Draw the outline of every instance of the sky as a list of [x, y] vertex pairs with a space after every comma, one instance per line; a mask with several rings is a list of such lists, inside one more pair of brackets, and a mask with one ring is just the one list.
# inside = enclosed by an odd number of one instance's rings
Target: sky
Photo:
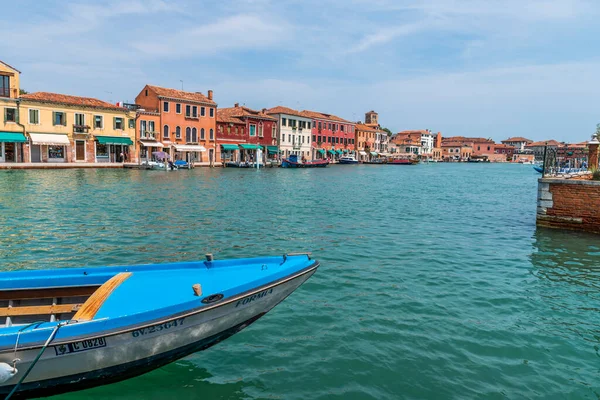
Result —
[[29, 92], [44, 91], [99, 98], [103, 100], [132, 102], [146, 84], [203, 92], [212, 89], [219, 107], [231, 107], [236, 102], [258, 110], [278, 105], [331, 113], [352, 121], [364, 120], [365, 111], [378, 111], [380, 124], [395, 132], [412, 129], [429, 129], [444, 135], [488, 137], [498, 141], [517, 135], [536, 140], [554, 139], [571, 142], [588, 141], [600, 120], [600, 0], [222, 0], [218, 1], [166, 0], [22, 0], [4, 4], [0, 20], [0, 59], [21, 71], [21, 87]]

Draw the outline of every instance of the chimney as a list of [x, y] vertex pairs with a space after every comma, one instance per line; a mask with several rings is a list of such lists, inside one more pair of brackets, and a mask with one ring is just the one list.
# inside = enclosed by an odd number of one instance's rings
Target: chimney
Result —
[[267, 110], [266, 108], [263, 108], [262, 111], [263, 114], [265, 114]]
[[213, 100], [213, 92], [212, 90], [208, 90], [208, 98], [209, 100]]
[[[235, 103], [234, 106], [236, 108], [240, 107], [239, 106], [239, 103]], [[210, 100], [210, 97], [209, 98]]]

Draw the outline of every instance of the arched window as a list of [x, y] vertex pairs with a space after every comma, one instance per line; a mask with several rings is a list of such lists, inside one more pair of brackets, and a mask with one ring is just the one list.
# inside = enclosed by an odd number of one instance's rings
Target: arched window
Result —
[[210, 140], [214, 140], [214, 131], [211, 127], [210, 132]]
[[200, 135], [200, 140], [205, 140], [205, 129], [203, 128], [201, 128]]
[[163, 136], [166, 140], [167, 139], [169, 138], [169, 127], [168, 125], [164, 125], [163, 130]]
[[197, 138], [197, 128], [194, 127], [192, 130], [192, 142], [196, 143], [198, 141]]
[[191, 129], [192, 128], [188, 127], [186, 129], [186, 142], [191, 142]]
[[179, 139], [181, 138], [181, 129], [178, 125], [176, 128], [176, 138]]

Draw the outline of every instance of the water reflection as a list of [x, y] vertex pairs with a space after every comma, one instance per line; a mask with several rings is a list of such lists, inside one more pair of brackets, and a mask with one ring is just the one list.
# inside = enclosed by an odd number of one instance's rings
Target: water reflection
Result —
[[538, 228], [534, 234], [534, 241], [533, 245], [535, 250], [531, 255], [531, 261], [534, 267], [534, 274], [552, 281], [563, 281], [587, 287], [600, 288], [600, 243], [597, 235], [576, 232]]
[[[533, 246], [535, 250], [531, 255], [532, 273], [539, 280], [528, 285], [528, 298], [539, 307], [539, 317], [532, 318], [532, 322], [544, 326], [544, 330], [558, 337], [583, 340], [579, 349], [584, 353], [592, 350], [596, 356], [600, 356], [600, 248], [597, 235], [583, 233], [538, 228], [535, 233]], [[589, 348], [589, 344], [593, 345], [593, 350]], [[572, 342], [574, 348], [579, 346]]]
[[229, 382], [215, 382], [216, 378], [206, 369], [197, 367], [192, 363], [184, 359], [161, 368], [136, 378], [110, 385], [103, 386], [80, 392], [76, 392], [54, 397], [66, 400], [87, 399], [87, 400], [116, 398], [132, 400], [143, 399], [170, 399], [175, 398], [182, 400], [203, 398], [210, 399], [245, 399], [249, 397], [244, 389], [252, 389], [253, 384], [240, 380]]

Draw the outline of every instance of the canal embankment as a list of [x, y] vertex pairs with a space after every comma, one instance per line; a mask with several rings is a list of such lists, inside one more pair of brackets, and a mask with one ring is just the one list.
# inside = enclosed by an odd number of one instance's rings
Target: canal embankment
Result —
[[538, 182], [537, 209], [536, 220], [537, 225], [543, 227], [584, 231], [596, 233], [600, 233], [600, 181], [552, 178], [540, 178]]

